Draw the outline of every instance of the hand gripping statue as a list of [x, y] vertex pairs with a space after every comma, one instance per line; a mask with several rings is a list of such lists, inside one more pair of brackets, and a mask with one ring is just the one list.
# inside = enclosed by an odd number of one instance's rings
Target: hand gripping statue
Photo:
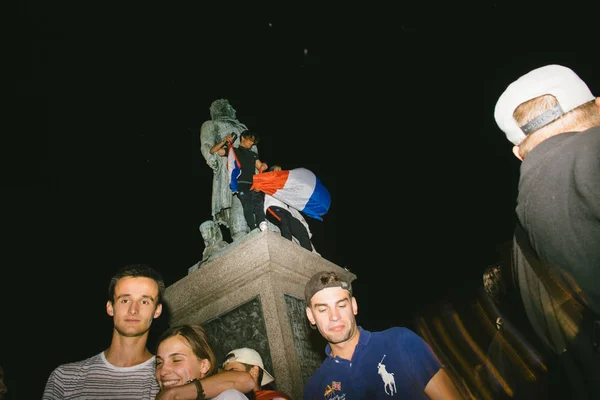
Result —
[[[213, 171], [212, 210], [212, 215], [215, 222], [228, 228], [233, 240], [239, 239], [248, 233], [249, 229], [245, 220], [241, 203], [239, 199], [233, 195], [229, 185], [229, 179], [227, 167], [227, 157], [220, 157], [218, 153], [210, 154], [210, 149], [217, 143], [224, 140], [227, 135], [235, 133], [238, 139], [234, 140], [233, 147], [238, 148], [240, 134], [248, 128], [236, 119], [236, 111], [226, 99], [217, 99], [211, 104], [210, 109], [211, 120], [207, 120], [202, 124], [200, 134], [201, 152], [207, 163]], [[251, 150], [258, 153], [257, 147], [253, 146]]]

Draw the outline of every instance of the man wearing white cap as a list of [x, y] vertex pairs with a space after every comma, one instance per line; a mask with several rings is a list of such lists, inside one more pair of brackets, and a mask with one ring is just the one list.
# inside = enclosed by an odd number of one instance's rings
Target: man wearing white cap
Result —
[[513, 268], [527, 315], [537, 334], [560, 359], [573, 388], [573, 398], [600, 398], [600, 389], [597, 378], [600, 374], [600, 135], [600, 98], [596, 98], [582, 79], [572, 70], [560, 65], [548, 65], [533, 70], [511, 83], [501, 95], [495, 107], [495, 120], [510, 142], [514, 143], [513, 154], [522, 161], [520, 173], [516, 211], [518, 219], [513, 242]]
[[292, 400], [289, 396], [280, 391], [274, 390], [262, 389], [267, 385], [273, 382], [274, 378], [269, 372], [265, 370], [262, 358], [258, 352], [250, 348], [240, 348], [230, 351], [226, 356], [222, 367], [226, 371], [241, 371], [250, 372], [256, 383], [254, 389], [254, 399], [259, 400]]

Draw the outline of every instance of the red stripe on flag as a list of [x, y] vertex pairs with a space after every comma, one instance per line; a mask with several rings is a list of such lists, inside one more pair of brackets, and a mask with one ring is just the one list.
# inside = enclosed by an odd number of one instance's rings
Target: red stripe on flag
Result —
[[260, 174], [255, 174], [253, 177], [253, 184], [251, 189], [258, 189], [270, 195], [272, 195], [278, 190], [284, 187], [288, 179], [289, 174], [289, 170], [285, 170], [279, 171], [268, 172]]

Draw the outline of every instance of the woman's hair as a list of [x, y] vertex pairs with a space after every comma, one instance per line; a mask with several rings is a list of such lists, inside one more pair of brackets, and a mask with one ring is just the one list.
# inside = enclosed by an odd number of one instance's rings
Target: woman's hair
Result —
[[210, 367], [205, 376], [210, 376], [215, 372], [216, 366], [216, 357], [208, 341], [208, 337], [205, 330], [201, 325], [193, 324], [185, 324], [183, 325], [168, 328], [158, 339], [157, 346], [166, 339], [175, 336], [180, 336], [185, 339], [188, 344], [198, 359], [207, 359], [210, 363]]

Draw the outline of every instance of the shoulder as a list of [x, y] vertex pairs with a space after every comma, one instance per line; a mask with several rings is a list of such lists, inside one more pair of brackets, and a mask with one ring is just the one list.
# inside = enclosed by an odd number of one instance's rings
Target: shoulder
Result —
[[59, 373], [71, 373], [78, 372], [83, 369], [89, 368], [89, 367], [94, 365], [103, 364], [101, 353], [88, 358], [73, 362], [62, 364], [55, 368], [54, 372]]
[[[539, 154], [542, 156], [563, 154], [571, 154], [568, 152], [575, 151], [592, 152], [593, 149], [597, 152], [600, 142], [600, 126], [595, 126], [584, 131], [578, 132], [565, 132], [549, 137], [535, 147], [529, 154]], [[529, 155], [525, 159], [529, 158]]]
[[[521, 177], [519, 183], [519, 194], [522, 198], [522, 192], [534, 188], [545, 187], [549, 182], [561, 188], [568, 182], [579, 187], [588, 188], [590, 179], [595, 179], [600, 172], [600, 125], [581, 132], [566, 132], [552, 136], [536, 146], [524, 159], [521, 168]], [[552, 176], [552, 180], [544, 179], [539, 179], [539, 176]]]
[[58, 366], [52, 371], [47, 380], [43, 398], [55, 398], [50, 395], [55, 395], [68, 387], [77, 386], [79, 382], [81, 382], [87, 374], [87, 372], [95, 366], [104, 364], [100, 354], [99, 354], [83, 360], [62, 364]]
[[576, 135], [578, 139], [582, 140], [587, 141], [597, 142], [600, 141], [600, 124], [599, 126], [595, 126], [588, 129], [580, 133], [584, 134], [586, 136], [579, 136], [579, 134]]
[[595, 160], [600, 160], [600, 126], [596, 126], [587, 130], [574, 135], [570, 138], [569, 142], [572, 142], [572, 146], [575, 147], [575, 151], [577, 151], [577, 157], [583, 155], [589, 158], [593, 158]]
[[440, 363], [429, 344], [419, 335], [410, 329], [402, 327], [395, 327], [378, 332], [374, 332], [373, 335], [375, 346], [384, 348], [407, 359], [427, 361], [434, 364], [439, 365]]
[[372, 337], [375, 339], [400, 340], [404, 341], [409, 340], [421, 339], [416, 333], [409, 329], [404, 327], [393, 327], [381, 331], [375, 332], [371, 332]]
[[561, 151], [566, 150], [571, 150], [580, 149], [585, 152], [586, 151], [596, 150], [597, 151], [600, 144], [600, 126], [596, 126], [581, 132], [566, 132], [551, 137], [547, 139], [538, 146], [541, 146], [542, 144], [549, 143], [548, 148], [558, 147]]

